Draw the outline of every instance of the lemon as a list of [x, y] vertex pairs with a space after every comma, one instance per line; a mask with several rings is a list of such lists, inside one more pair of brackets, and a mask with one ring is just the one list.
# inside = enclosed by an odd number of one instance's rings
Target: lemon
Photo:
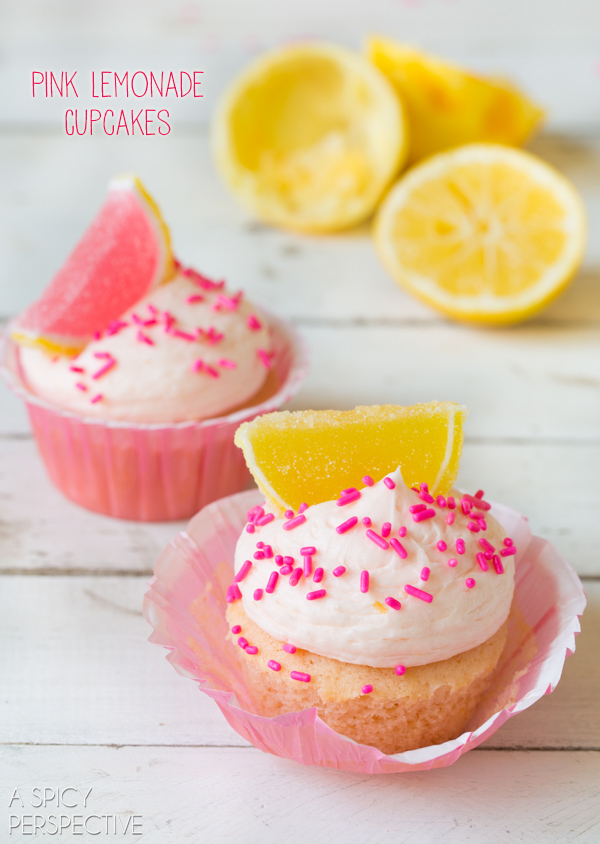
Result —
[[472, 144], [433, 157], [412, 168], [391, 190], [378, 212], [374, 228], [375, 244], [380, 257], [395, 281], [426, 302], [453, 317], [474, 322], [504, 324], [520, 321], [536, 313], [564, 289], [581, 263], [585, 243], [586, 223], [581, 199], [572, 184], [544, 162], [529, 153], [499, 145]]
[[370, 215], [406, 157], [406, 134], [402, 107], [389, 81], [359, 53], [326, 42], [287, 47], [265, 54], [243, 71], [223, 97], [213, 122], [213, 147], [217, 165], [236, 196], [250, 211], [268, 223], [305, 232], [328, 232], [354, 225]]
[[390, 40], [372, 36], [366, 43], [366, 55], [389, 79], [405, 106], [410, 129], [410, 145], [409, 158], [412, 163], [448, 148], [471, 142], [489, 142], [517, 145], [524, 143], [541, 121], [544, 112], [508, 81], [479, 77], [451, 64]]
[[463, 439], [462, 427], [467, 411], [462, 405], [449, 402], [431, 402], [407, 407], [391, 405], [358, 407], [349, 411], [283, 411], [266, 414], [241, 425], [236, 432], [235, 442], [243, 451], [246, 462], [260, 490], [276, 509], [297, 509], [303, 502], [309, 505], [337, 498], [344, 488], [364, 486], [363, 477], [369, 474], [376, 482], [400, 466], [405, 484], [410, 485], [427, 482], [432, 493], [445, 493], [451, 488], [458, 471]]

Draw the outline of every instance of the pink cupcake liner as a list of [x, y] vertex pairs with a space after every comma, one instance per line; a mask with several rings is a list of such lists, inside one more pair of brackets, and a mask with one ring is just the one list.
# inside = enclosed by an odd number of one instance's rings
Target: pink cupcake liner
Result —
[[568, 563], [548, 541], [532, 536], [525, 517], [507, 507], [493, 504], [493, 512], [520, 550], [516, 558], [515, 599], [509, 621], [508, 642], [492, 682], [475, 715], [470, 730], [451, 741], [389, 756], [373, 747], [359, 744], [333, 731], [318, 716], [316, 707], [270, 718], [255, 713], [233, 645], [225, 639], [228, 628], [225, 616], [227, 586], [232, 582], [235, 544], [246, 522], [246, 511], [263, 499], [257, 491], [249, 491], [214, 502], [194, 517], [185, 532], [180, 532], [160, 556], [144, 602], [144, 615], [154, 630], [149, 640], [171, 650], [167, 658], [178, 672], [197, 681], [201, 691], [216, 702], [229, 724], [244, 738], [263, 751], [311, 765], [369, 774], [414, 771], [447, 766], [491, 736], [507, 720], [556, 688], [567, 655], [573, 654], [586, 599], [579, 579]]
[[168, 424], [138, 424], [81, 417], [52, 405], [29, 391], [20, 373], [15, 344], [5, 336], [1, 364], [3, 373], [12, 389], [25, 401], [36, 441], [51, 480], [68, 498], [87, 509], [118, 518], [142, 521], [161, 521], [188, 518], [211, 501], [239, 491], [248, 486], [250, 478], [242, 453], [233, 443], [234, 431], [243, 422], [279, 408], [296, 394], [308, 372], [308, 354], [304, 341], [288, 323], [262, 311], [270, 324], [274, 354], [267, 384], [257, 398], [259, 402], [221, 417], [206, 420]]

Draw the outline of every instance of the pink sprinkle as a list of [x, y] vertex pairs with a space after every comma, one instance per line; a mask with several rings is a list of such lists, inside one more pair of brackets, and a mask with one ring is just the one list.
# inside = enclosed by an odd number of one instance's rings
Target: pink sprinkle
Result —
[[423, 567], [423, 568], [420, 573], [420, 579], [425, 582], [429, 579], [430, 571], [431, 570], [427, 567]]
[[324, 571], [322, 567], [319, 567], [315, 569], [313, 576], [313, 582], [318, 583], [322, 581], [324, 575]]
[[256, 506], [247, 512], [247, 517], [249, 521], [254, 521], [258, 518], [264, 515], [264, 509], [260, 505], [256, 505]]
[[373, 687], [372, 684], [366, 684], [362, 687], [361, 692], [364, 694], [369, 694], [373, 691]]
[[456, 547], [457, 553], [462, 556], [465, 552], [465, 544], [463, 539], [459, 537], [456, 541]]
[[311, 676], [310, 674], [294, 671], [290, 671], [290, 677], [295, 680], [305, 682], [311, 682]]
[[394, 670], [396, 675], [401, 676], [405, 674], [406, 670], [405, 666], [403, 665], [397, 665]]
[[250, 534], [254, 533], [255, 532], [255, 528], [254, 524], [250, 523], [246, 525], [246, 532]]
[[256, 602], [257, 601], [261, 600], [261, 599], [263, 595], [263, 589], [259, 588], [258, 588], [254, 590], [253, 597]]
[[96, 380], [100, 378], [116, 366], [117, 361], [114, 358], [110, 357], [107, 361], [97, 372], [92, 375], [93, 380]]
[[238, 645], [243, 649], [245, 649], [248, 645], [249, 644], [246, 638], [241, 636], [238, 639]]
[[484, 554], [484, 558], [489, 561], [490, 560], [491, 560], [493, 555], [492, 552], [486, 551]]
[[322, 598], [326, 596], [326, 589], [321, 589], [315, 591], [309, 592], [305, 598], [310, 601], [315, 600]]
[[408, 555], [406, 550], [402, 544], [394, 537], [390, 539], [389, 543], [394, 550], [402, 559], [406, 559]]
[[302, 556], [308, 555], [312, 555], [316, 554], [316, 548], [313, 546], [305, 546], [300, 549], [300, 552]]
[[491, 505], [487, 502], [482, 499], [468, 495], [462, 497], [467, 500], [470, 504], [476, 508], [487, 511], [491, 509]]
[[94, 404], [102, 400], [103, 397], [102, 394], [96, 394], [95, 396], [91, 398], [90, 403]]
[[244, 649], [246, 654], [250, 655], [254, 655], [258, 653], [258, 648], [255, 646], [249, 645]]
[[466, 498], [464, 496], [460, 503], [463, 514], [469, 515], [473, 507], [472, 503]]
[[303, 502], [304, 503], [301, 503], [298, 509], [298, 514], [302, 514], [304, 511], [308, 509], [308, 504]]
[[479, 538], [478, 542], [482, 548], [487, 551], [494, 553], [495, 552], [495, 548], [494, 547], [489, 541], [484, 538]]
[[271, 367], [271, 361], [272, 353], [269, 353], [263, 349], [258, 349], [257, 354], [260, 360], [265, 367], [265, 368], [270, 369]]
[[362, 522], [362, 524], [368, 527], [372, 524], [370, 517], [363, 517]]
[[282, 555], [279, 555], [279, 554], [275, 556], [274, 560], [277, 565], [280, 566], [283, 564], [283, 559]]
[[406, 592], [410, 595], [426, 602], [431, 603], [434, 597], [429, 593], [412, 586], [413, 585], [405, 585], [404, 588]]
[[226, 599], [228, 603], [232, 603], [236, 600], [241, 599], [241, 593], [237, 584], [235, 583], [227, 587]]
[[360, 577], [360, 589], [361, 593], [367, 593], [369, 589], [369, 572], [366, 570], [362, 570]]
[[420, 491], [423, 493], [427, 493], [429, 492], [429, 488], [427, 483], [422, 481], [419, 485]]
[[398, 535], [402, 538], [404, 538], [406, 536], [407, 532], [407, 530], [405, 526], [401, 526], [398, 531]]
[[475, 498], [479, 498], [479, 499], [483, 498], [484, 494], [484, 491], [482, 490], [478, 490], [474, 495]]
[[413, 514], [426, 510], [427, 508], [425, 504], [416, 504], [418, 505], [413, 505], [409, 507], [409, 511], [412, 515]]
[[448, 566], [452, 567], [456, 567], [457, 563], [458, 562], [456, 558], [452, 558], [448, 560]]
[[96, 341], [100, 340], [102, 336], [102, 332], [100, 331], [95, 331], [93, 335], [93, 339]]
[[155, 316], [157, 316], [159, 312], [157, 308], [152, 304], [148, 303], [147, 307], [151, 314]]
[[265, 544], [263, 541], [257, 541], [256, 546], [257, 548], [262, 550], [264, 548]]
[[234, 578], [235, 582], [241, 582], [248, 574], [252, 566], [252, 562], [250, 560], [246, 560], [243, 564], [238, 572]]
[[372, 530], [368, 529], [366, 532], [366, 536], [377, 545], [384, 550], [389, 547], [389, 543], [384, 539]]
[[287, 556], [283, 556], [283, 563], [286, 565], [292, 565], [293, 567], [294, 561], [295, 563], [293, 556], [289, 556], [285, 555]]
[[486, 571], [490, 568], [489, 567], [482, 552], [478, 552], [476, 556], [477, 561], [482, 571]]
[[312, 573], [312, 555], [304, 555], [303, 560], [303, 572], [304, 576], [308, 578]]
[[287, 576], [287, 575], [292, 573], [293, 569], [293, 565], [286, 564], [281, 567], [280, 571], [281, 575]]
[[437, 542], [437, 547], [439, 551], [443, 552], [447, 550], [447, 545], [445, 541], [441, 540]]
[[231, 630], [232, 634], [236, 635], [240, 633], [242, 628], [241, 627], [239, 624], [235, 624], [237, 625], [232, 626]]
[[441, 495], [438, 495], [436, 499], [436, 503], [442, 508], [446, 508], [447, 506], [447, 502], [445, 497]]
[[389, 489], [392, 490], [394, 489], [396, 485], [394, 481], [390, 478], [386, 476], [383, 480], [384, 485]]
[[272, 594], [276, 586], [279, 576], [279, 572], [273, 571], [270, 575], [265, 591], [269, 594]]
[[269, 668], [277, 672], [281, 670], [281, 664], [278, 662], [274, 660], [269, 660], [267, 664]]
[[205, 300], [205, 297], [199, 294], [192, 294], [186, 298], [186, 303], [189, 304], [194, 304], [198, 302], [201, 302]]
[[84, 367], [74, 366], [74, 365], [69, 367], [70, 372], [80, 373], [84, 373], [85, 371]]
[[456, 505], [455, 504], [455, 500], [453, 496], [449, 496], [447, 502], [449, 510], [450, 509], [454, 509]]
[[485, 519], [481, 517], [477, 518], [477, 523], [481, 530], [483, 531], [487, 530], [487, 524]]
[[345, 567], [340, 565], [340, 566], [336, 567], [332, 572], [335, 577], [339, 577], [345, 573], [346, 572], [346, 568]]
[[282, 646], [282, 650], [290, 654], [295, 654], [297, 650], [296, 646], [295, 646], [291, 644], [283, 644]]
[[306, 515], [301, 514], [286, 522], [282, 526], [284, 530], [288, 531], [293, 529], [297, 527], [306, 522]]
[[369, 475], [364, 475], [366, 476], [363, 476], [362, 480], [365, 485], [370, 487], [374, 485], [374, 481], [373, 480]]
[[355, 489], [342, 495], [337, 501], [337, 506], [344, 506], [354, 501], [358, 500], [361, 496], [361, 493]]
[[505, 537], [504, 541], [503, 539], [503, 544], [507, 547], [509, 547], [513, 545], [513, 540], [509, 537]]
[[303, 573], [302, 568], [298, 567], [294, 569], [289, 578], [289, 582], [290, 586], [296, 586], [298, 583]]
[[384, 600], [387, 605], [391, 608], [395, 610], [400, 610], [401, 608], [401, 603], [394, 598], [392, 597], [386, 597]]
[[467, 588], [471, 589], [476, 585], [476, 581], [472, 578], [467, 578], [465, 582]]
[[124, 321], [116, 320], [110, 322], [107, 329], [107, 335], [112, 336], [120, 332], [123, 328], [127, 327], [128, 323]]
[[260, 330], [262, 326], [260, 322], [254, 314], [250, 314], [247, 319], [247, 325], [252, 331]]
[[81, 391], [87, 392], [88, 391], [88, 387], [84, 384], [81, 382], [76, 382], [75, 387]]
[[497, 555], [493, 555], [492, 560], [493, 565], [495, 570], [497, 574], [504, 574], [504, 568], [499, 556]]
[[342, 534], [346, 532], [357, 524], [358, 520], [357, 516], [353, 516], [335, 528], [335, 529], [338, 534]]
[[136, 340], [151, 346], [155, 346], [154, 341], [140, 330], [139, 329], [136, 335]]
[[284, 512], [287, 519], [292, 519], [294, 516], [294, 511], [292, 510], [288, 510]]
[[263, 551], [258, 551], [254, 552], [253, 556], [255, 560], [261, 560], [265, 559], [265, 556]]
[[434, 503], [435, 499], [429, 493], [425, 492], [421, 492], [419, 497], [424, 501], [429, 504]]
[[225, 358], [222, 358], [217, 361], [217, 365], [232, 370], [237, 368], [237, 364], [233, 361]]
[[268, 513], [256, 519], [256, 525], [263, 526], [273, 521], [275, 517], [272, 513]]
[[391, 532], [391, 523], [388, 522], [384, 522], [382, 526], [381, 533], [381, 534], [383, 538], [387, 538]]
[[452, 525], [454, 523], [455, 519], [455, 514], [453, 513], [449, 513], [446, 518], [446, 522], [448, 525]]
[[500, 551], [500, 555], [504, 557], [509, 557], [507, 556], [515, 555], [517, 550], [515, 546], [514, 545], [505, 548]]
[[475, 533], [480, 532], [480, 527], [475, 523], [471, 521], [470, 521], [467, 526], [468, 530]]
[[414, 522], [419, 522], [431, 518], [435, 517], [435, 511], [432, 509], [426, 509], [422, 511], [417, 513], [412, 516]]

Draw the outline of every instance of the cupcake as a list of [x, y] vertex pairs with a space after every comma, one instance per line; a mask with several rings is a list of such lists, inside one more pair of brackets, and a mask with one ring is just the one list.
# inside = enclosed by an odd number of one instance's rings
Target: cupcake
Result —
[[121, 179], [112, 184], [107, 200], [90, 229], [39, 300], [14, 321], [5, 350], [5, 374], [26, 400], [37, 441], [53, 482], [70, 498], [89, 509], [125, 519], [156, 520], [187, 518], [211, 500], [241, 490], [249, 479], [242, 457], [232, 443], [238, 423], [279, 406], [298, 389], [307, 367], [301, 342], [291, 328], [248, 301], [242, 291], [230, 291], [223, 280], [213, 280], [173, 259], [168, 232], [157, 209], [137, 179]]
[[321, 719], [338, 733], [390, 754], [440, 743], [456, 738], [466, 729], [492, 677], [504, 648], [514, 588], [515, 545], [492, 515], [481, 491], [469, 496], [451, 488], [449, 495], [438, 494], [425, 483], [406, 485], [400, 467], [375, 481], [367, 474], [359, 488], [347, 487], [335, 499], [281, 512], [269, 505], [253, 508], [235, 549], [234, 580], [227, 593], [228, 637], [234, 642], [257, 713], [271, 717], [315, 706]]

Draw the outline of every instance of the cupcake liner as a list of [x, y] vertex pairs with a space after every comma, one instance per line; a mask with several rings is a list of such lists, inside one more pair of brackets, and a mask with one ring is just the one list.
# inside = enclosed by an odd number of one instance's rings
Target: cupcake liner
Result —
[[242, 453], [233, 443], [234, 432], [242, 422], [279, 408], [294, 396], [308, 373], [308, 354], [304, 341], [291, 325], [262, 310], [270, 325], [274, 355], [266, 383], [250, 405], [218, 418], [169, 424], [139, 424], [82, 417], [52, 405], [29, 391], [20, 373], [15, 345], [7, 334], [4, 338], [0, 367], [9, 385], [26, 403], [34, 435], [51, 480], [70, 499], [88, 509], [118, 518], [142, 521], [161, 521], [188, 518], [211, 501], [239, 491], [248, 486], [250, 478]]
[[479, 706], [469, 730], [453, 741], [390, 755], [337, 734], [318, 717], [316, 707], [270, 718], [255, 713], [234, 647], [225, 637], [228, 629], [225, 615], [227, 586], [232, 582], [235, 544], [246, 522], [246, 511], [263, 499], [256, 490], [218, 500], [196, 515], [185, 532], [179, 533], [160, 556], [144, 602], [144, 615], [154, 630], [149, 640], [171, 650], [167, 658], [178, 672], [198, 681], [200, 690], [215, 701], [228, 722], [239, 734], [261, 750], [305, 764], [370, 774], [422, 770], [450, 765], [463, 754], [489, 737], [507, 720], [553, 690], [560, 679], [565, 658], [575, 650], [575, 638], [586, 601], [579, 578], [567, 562], [548, 541], [532, 536], [525, 517], [505, 506], [493, 504], [493, 512], [520, 551], [516, 558], [515, 595], [509, 621], [508, 641], [491, 684]]

